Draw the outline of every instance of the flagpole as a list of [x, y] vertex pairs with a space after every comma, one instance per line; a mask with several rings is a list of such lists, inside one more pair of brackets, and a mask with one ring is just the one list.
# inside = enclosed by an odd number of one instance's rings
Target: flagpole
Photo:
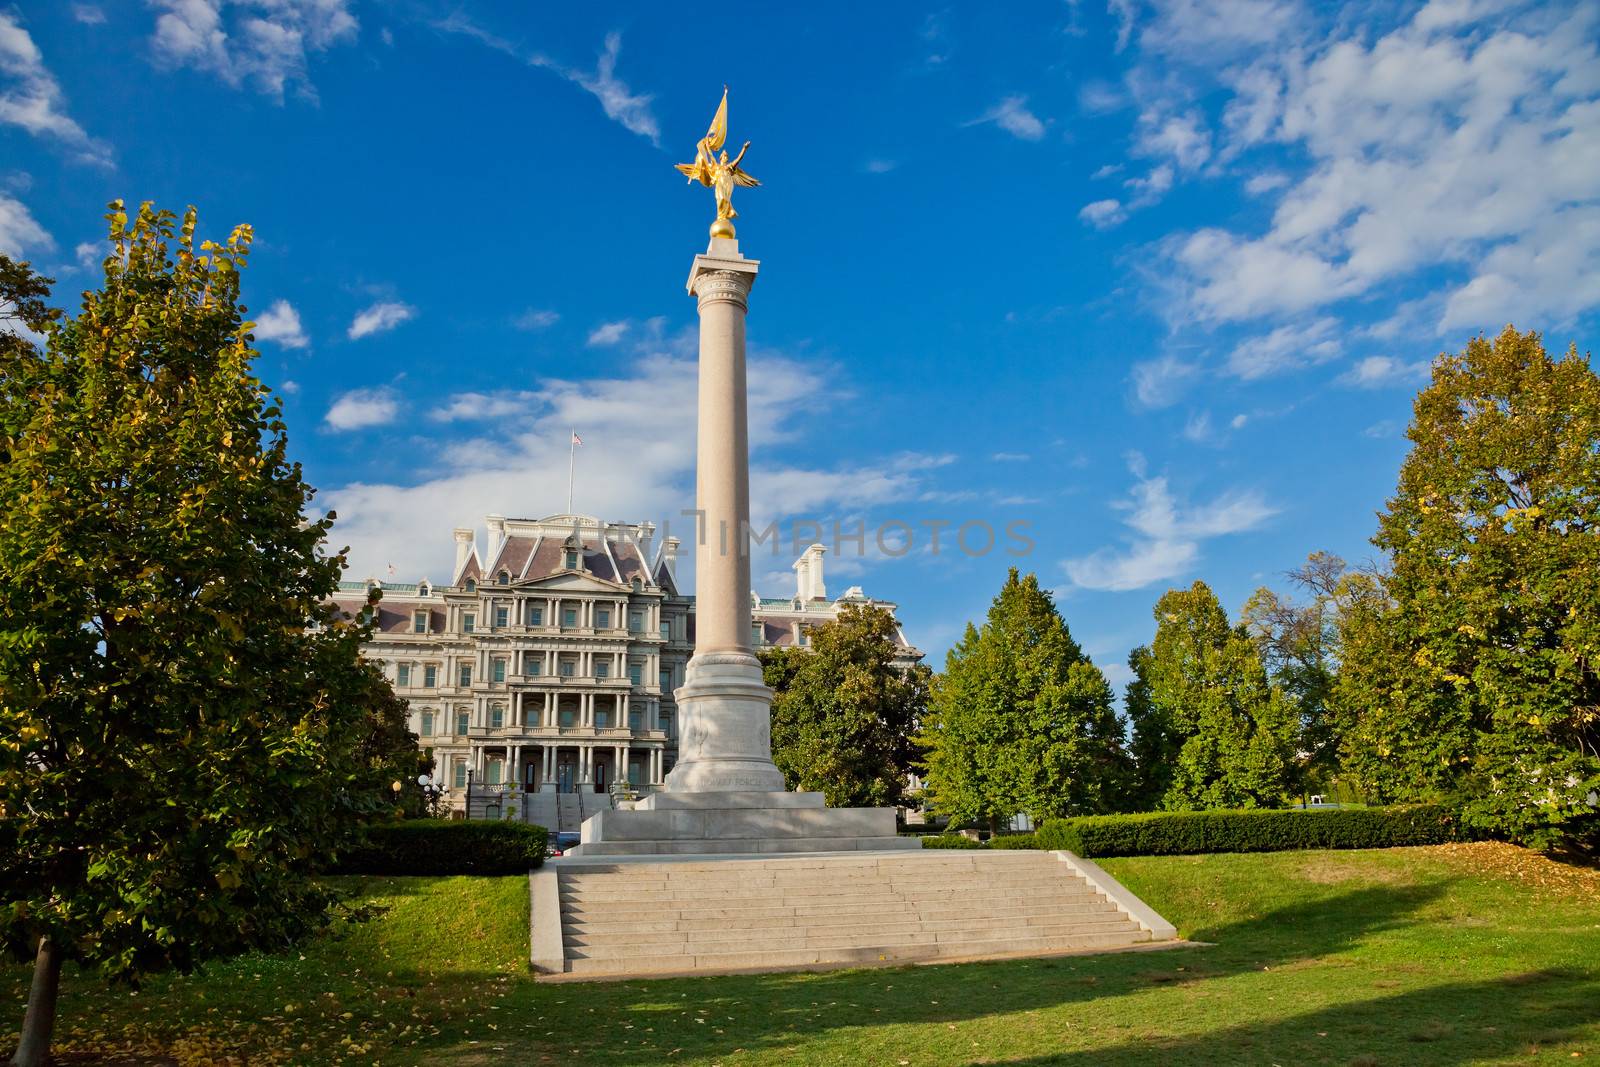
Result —
[[573, 504], [573, 488], [575, 464], [576, 432], [572, 428], [569, 432], [569, 489], [566, 513], [570, 515], [573, 514], [572, 508]]

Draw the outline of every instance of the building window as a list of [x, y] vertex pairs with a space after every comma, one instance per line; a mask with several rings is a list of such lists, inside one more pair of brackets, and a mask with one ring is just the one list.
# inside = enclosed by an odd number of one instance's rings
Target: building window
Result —
[[494, 624], [497, 629], [506, 627], [509, 622], [509, 609], [506, 607], [496, 607], [494, 615]]
[[762, 623], [757, 622], [752, 624], [752, 644], [756, 646], [761, 646], [764, 642], [764, 628]]
[[421, 725], [421, 736], [425, 737], [432, 736], [434, 732], [435, 720], [434, 712], [431, 710], [424, 710], [421, 714], [420, 727]]
[[575, 672], [575, 662], [570, 659], [562, 659], [559, 663], [558, 667], [560, 676], [564, 678], [569, 678], [574, 676]]
[[576, 627], [578, 615], [576, 607], [569, 607], [563, 609], [563, 625], [567, 627]]
[[671, 624], [667, 620], [660, 623], [659, 629], [660, 637], [664, 640], [671, 640]]
[[458, 675], [458, 685], [462, 688], [469, 688], [472, 684], [472, 667], [468, 664], [463, 664], [459, 666]]
[[509, 585], [510, 581], [509, 571], [503, 570], [497, 574], [497, 584], [504, 586]]
[[457, 736], [464, 736], [468, 733], [470, 722], [470, 712], [466, 710], [458, 710], [456, 713], [455, 732]]
[[609, 629], [611, 624], [610, 621], [610, 610], [603, 608], [596, 609], [596, 620], [595, 624], [597, 629]]
[[475, 613], [464, 613], [462, 617], [462, 632], [466, 634], [470, 634], [474, 633], [475, 627]]
[[672, 692], [672, 671], [669, 669], [662, 669], [659, 674], [659, 680], [660, 690], [664, 693]]
[[409, 664], [398, 664], [396, 671], [396, 686], [404, 688], [410, 687], [411, 683], [411, 669]]
[[491, 665], [492, 675], [492, 681], [496, 683], [504, 683], [506, 674], [506, 660], [498, 658], [493, 660]]
[[413, 613], [413, 633], [426, 633], [428, 630], [428, 611], [417, 611]]
[[562, 708], [559, 712], [559, 725], [562, 727], [572, 727], [575, 723], [575, 711], [571, 708]]
[[524, 662], [524, 674], [528, 676], [537, 677], [542, 674], [542, 656], [535, 653], [530, 653], [525, 655]]
[[454, 788], [464, 788], [467, 783], [467, 773], [468, 767], [467, 762], [463, 759], [459, 759], [454, 763], [453, 780]]
[[630, 709], [628, 725], [630, 730], [637, 731], [642, 728], [642, 715], [640, 711]]
[[491, 706], [489, 710], [489, 724], [492, 729], [500, 729], [504, 727], [504, 710], [503, 706], [497, 704]]
[[424, 688], [431, 689], [436, 687], [437, 681], [437, 666], [432, 664], [424, 666]]
[[802, 646], [808, 646], [810, 643], [810, 638], [808, 628], [800, 628], [798, 632], [798, 643]]
[[430, 594], [430, 587], [425, 583], [419, 584], [419, 595], [423, 597], [428, 597]]
[[609, 728], [611, 724], [611, 712], [597, 709], [594, 714], [596, 729], [602, 729]]
[[468, 578], [464, 587], [467, 592], [475, 592], [477, 587], [475, 580]]
[[644, 615], [642, 611], [635, 611], [630, 613], [629, 628], [631, 632], [637, 633], [644, 631]]
[[529, 624], [533, 626], [540, 626], [544, 625], [544, 611], [542, 606], [536, 605], [529, 608]]
[[501, 784], [503, 773], [503, 761], [499, 759], [492, 759], [488, 761], [486, 769], [487, 784], [492, 785], [497, 785]]
[[659, 715], [659, 729], [670, 734], [671, 728], [671, 713], [664, 711]]
[[573, 550], [569, 550], [565, 551], [564, 568], [575, 571], [578, 567], [577, 552]]
[[642, 686], [642, 664], [636, 663], [631, 663], [628, 668], [628, 673], [631, 684], [635, 686]]
[[603, 660], [597, 660], [594, 665], [594, 677], [597, 679], [605, 679], [609, 678], [609, 663]]

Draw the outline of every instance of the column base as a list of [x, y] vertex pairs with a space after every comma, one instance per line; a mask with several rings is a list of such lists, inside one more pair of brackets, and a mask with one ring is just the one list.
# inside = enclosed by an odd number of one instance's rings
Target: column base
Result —
[[771, 690], [763, 684], [759, 660], [745, 652], [696, 653], [686, 667], [685, 684], [674, 692], [679, 706], [679, 752], [676, 767], [664, 777], [668, 793], [728, 792], [782, 792], [785, 788], [784, 778], [771, 759], [770, 734]]

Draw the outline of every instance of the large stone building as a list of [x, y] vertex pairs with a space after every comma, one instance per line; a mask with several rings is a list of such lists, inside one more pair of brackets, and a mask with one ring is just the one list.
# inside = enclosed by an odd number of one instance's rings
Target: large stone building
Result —
[[[494, 797], [514, 785], [528, 793], [608, 792], [625, 779], [639, 793], [659, 788], [677, 753], [674, 695], [694, 646], [694, 600], [677, 587], [678, 538], [668, 537], [655, 546], [652, 524], [609, 524], [588, 516], [559, 515], [534, 521], [490, 515], [482, 554], [471, 529], [455, 529], [456, 561], [450, 583], [342, 582], [339, 606], [353, 614], [363, 609], [369, 587], [381, 587], [376, 634], [366, 650], [410, 705], [410, 725], [434, 760], [435, 773], [452, 808], [465, 805], [469, 783], [474, 797]], [[809, 628], [833, 618], [845, 604], [896, 605], [867, 598], [858, 586], [829, 601], [824, 581], [824, 546], [812, 545], [795, 561], [796, 595], [753, 600], [753, 638], [758, 647], [805, 645]], [[899, 635], [906, 664], [923, 655]]]

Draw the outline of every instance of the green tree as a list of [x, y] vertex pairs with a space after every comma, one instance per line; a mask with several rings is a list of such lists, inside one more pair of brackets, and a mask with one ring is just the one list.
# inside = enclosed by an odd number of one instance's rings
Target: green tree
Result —
[[981, 629], [969, 625], [963, 638], [949, 653], [944, 674], [935, 679], [923, 738], [928, 787], [936, 810], [955, 821], [987, 823], [992, 829], [1019, 812], [1038, 819], [1115, 810], [1125, 785], [1128, 763], [1111, 686], [1074, 640], [1051, 598], [1032, 574], [1022, 577], [1012, 568]]
[[1231, 626], [1215, 594], [1199, 580], [1189, 590], [1171, 590], [1160, 599], [1154, 612], [1158, 627], [1153, 643], [1129, 657], [1135, 676], [1128, 688], [1127, 704], [1133, 731], [1133, 747], [1140, 757], [1141, 799], [1171, 810], [1278, 806], [1293, 780], [1298, 730], [1293, 706], [1270, 681], [1253, 642], [1243, 628]]
[[1327, 787], [1337, 773], [1338, 755], [1334, 694], [1339, 665], [1339, 612], [1345, 591], [1345, 561], [1328, 552], [1311, 553], [1305, 564], [1286, 575], [1308, 597], [1303, 603], [1262, 586], [1252, 595], [1241, 613], [1241, 623], [1253, 638], [1269, 676], [1293, 704], [1299, 720], [1297, 776], [1291, 787], [1303, 792], [1314, 787]]
[[1600, 379], [1574, 345], [1558, 360], [1547, 355], [1539, 335], [1507, 327], [1496, 339], [1475, 338], [1458, 354], [1437, 358], [1431, 384], [1418, 395], [1408, 436], [1412, 444], [1373, 542], [1388, 554], [1388, 570], [1371, 581], [1343, 627], [1345, 668], [1338, 684], [1346, 716], [1346, 763], [1370, 791], [1383, 798], [1461, 797], [1469, 822], [1541, 848], [1573, 841], [1600, 842], [1600, 670]]
[[887, 806], [899, 803], [912, 767], [913, 734], [926, 706], [931, 671], [920, 663], [903, 670], [894, 662], [901, 649], [897, 640], [898, 626], [889, 610], [869, 605], [846, 605], [835, 620], [809, 630], [809, 646], [765, 649], [761, 652], [765, 682], [775, 691], [772, 713], [773, 757], [791, 789], [821, 791], [830, 806]]
[[0, 335], [0, 935], [9, 951], [34, 960], [34, 979], [15, 1065], [41, 1064], [48, 1053], [61, 965], [65, 959], [123, 982], [166, 968], [190, 970], [210, 956], [290, 943], [326, 921], [331, 893], [309, 877], [364, 817], [390, 810], [390, 782], [416, 761], [397, 748], [392, 694], [358, 653], [370, 627], [329, 607], [344, 560], [321, 549], [333, 517], [307, 518], [312, 492], [288, 457], [285, 429], [273, 399], [251, 373], [250, 333], [237, 300], [251, 232], [239, 226], [224, 244], [194, 242], [195, 219], [142, 207], [131, 224], [118, 201], [109, 214], [111, 247], [102, 288], [87, 293], [75, 319], [42, 313], [43, 281], [0, 257], [0, 303], [46, 339], [45, 347]]

